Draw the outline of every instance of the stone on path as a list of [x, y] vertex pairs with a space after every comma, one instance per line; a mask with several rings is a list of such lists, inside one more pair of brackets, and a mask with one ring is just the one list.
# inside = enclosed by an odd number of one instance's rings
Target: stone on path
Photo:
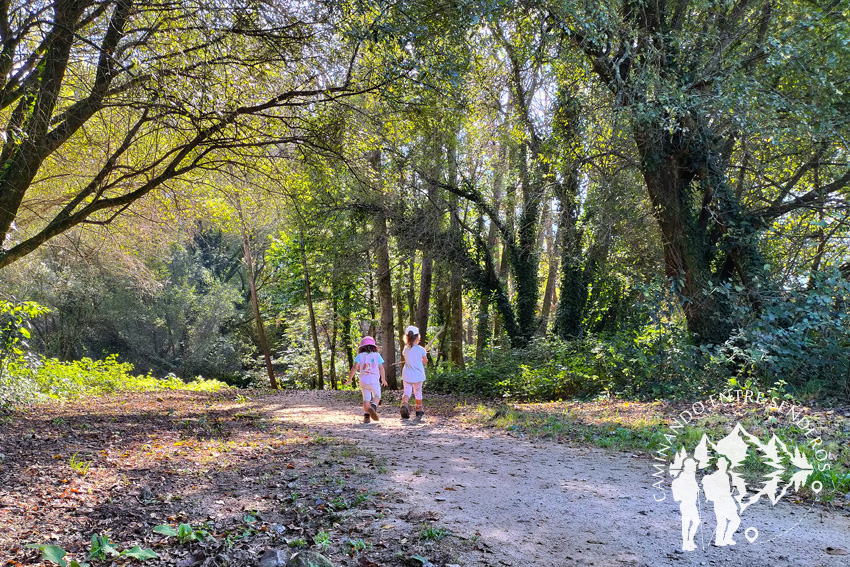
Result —
[[286, 567], [334, 567], [330, 560], [318, 553], [311, 551], [302, 551], [292, 556], [286, 564]]
[[262, 555], [258, 563], [258, 567], [285, 567], [287, 564], [286, 552], [279, 550], [269, 549]]

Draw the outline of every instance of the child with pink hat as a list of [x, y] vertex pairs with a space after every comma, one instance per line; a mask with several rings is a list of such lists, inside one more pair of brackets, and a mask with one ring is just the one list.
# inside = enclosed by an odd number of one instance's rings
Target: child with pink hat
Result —
[[360, 343], [357, 355], [349, 374], [349, 381], [353, 379], [355, 372], [359, 372], [359, 378], [360, 386], [363, 397], [364, 423], [370, 423], [370, 418], [379, 421], [377, 409], [381, 396], [381, 385], [387, 386], [384, 365], [384, 360], [378, 352], [374, 338], [370, 336], [364, 336]]

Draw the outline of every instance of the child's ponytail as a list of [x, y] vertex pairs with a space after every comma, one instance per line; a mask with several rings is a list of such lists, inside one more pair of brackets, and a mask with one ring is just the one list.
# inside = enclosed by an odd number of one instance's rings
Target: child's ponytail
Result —
[[404, 338], [406, 343], [408, 347], [412, 347], [416, 340], [419, 335], [419, 329], [412, 325], [407, 327]]

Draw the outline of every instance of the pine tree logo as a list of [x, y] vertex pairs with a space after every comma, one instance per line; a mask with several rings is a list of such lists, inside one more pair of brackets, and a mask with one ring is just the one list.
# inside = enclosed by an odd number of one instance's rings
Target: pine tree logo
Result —
[[[774, 505], [791, 491], [797, 492], [808, 483], [814, 472], [814, 466], [798, 446], [791, 451], [787, 444], [774, 435], [765, 443], [749, 433], [738, 422], [728, 435], [715, 444], [704, 434], [691, 456], [681, 447], [668, 469], [673, 478], [672, 491], [675, 501], [679, 503], [682, 516], [683, 552], [697, 549], [695, 538], [701, 524], [702, 512], [707, 512], [710, 504], [716, 520], [713, 542], [716, 546], [736, 545], [734, 537], [741, 523], [741, 517], [746, 509], [765, 497]], [[758, 539], [758, 529], [749, 526], [745, 531], [745, 537], [752, 544]], [[823, 485], [815, 480], [809, 487], [817, 494]], [[756, 486], [751, 489], [747, 484], [747, 479]]]

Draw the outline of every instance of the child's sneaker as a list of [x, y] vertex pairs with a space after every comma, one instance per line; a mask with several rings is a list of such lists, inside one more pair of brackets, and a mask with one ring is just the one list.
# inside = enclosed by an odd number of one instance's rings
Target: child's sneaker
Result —
[[415, 414], [417, 419], [421, 419], [422, 418], [424, 414], [424, 410], [420, 408], [416, 410]]
[[369, 414], [373, 420], [378, 421], [379, 421], [379, 416], [377, 412], [377, 406], [374, 402], [370, 404]]
[[368, 413], [364, 413], [363, 422], [364, 423], [370, 423], [370, 414]]
[[409, 419], [410, 415], [409, 407], [406, 405], [402, 405], [400, 408], [400, 413], [402, 418], [405, 419]]

